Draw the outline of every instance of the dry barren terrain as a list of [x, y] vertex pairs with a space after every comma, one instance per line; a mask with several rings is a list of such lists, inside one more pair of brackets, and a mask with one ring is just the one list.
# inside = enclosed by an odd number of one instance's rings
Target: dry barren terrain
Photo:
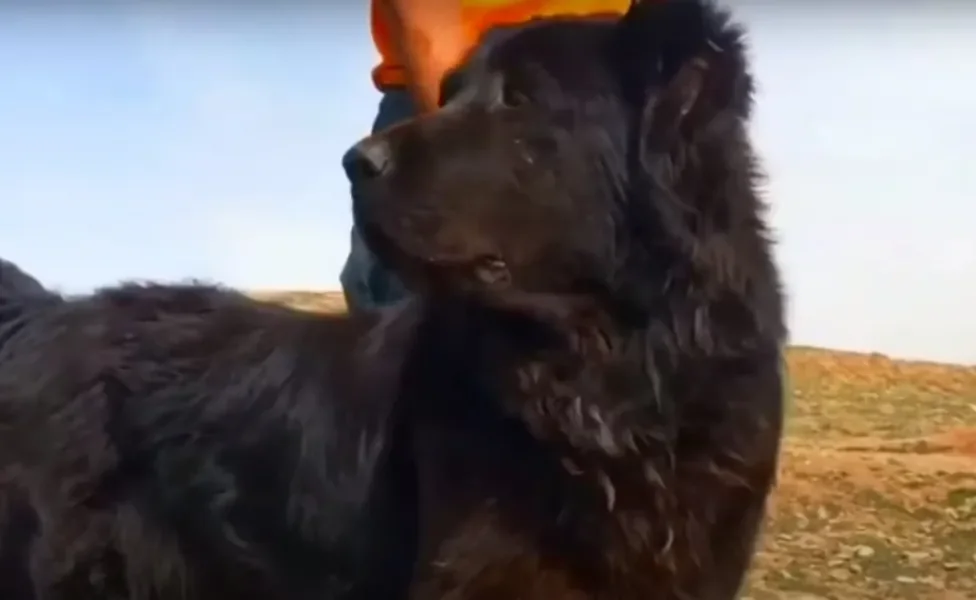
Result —
[[[976, 600], [976, 368], [892, 360], [886, 357], [796, 347], [789, 352], [790, 416], [780, 478], [762, 548], [746, 596], [752, 600]], [[334, 294], [291, 293], [264, 296], [309, 310], [343, 310], [341, 298]]]

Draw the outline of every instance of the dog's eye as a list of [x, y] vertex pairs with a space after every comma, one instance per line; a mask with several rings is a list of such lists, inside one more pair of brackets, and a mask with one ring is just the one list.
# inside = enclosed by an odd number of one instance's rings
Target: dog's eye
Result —
[[516, 108], [525, 105], [528, 101], [527, 96], [518, 89], [509, 81], [504, 78], [500, 77], [495, 80], [493, 98], [493, 102], [496, 106], [504, 108]]
[[506, 83], [502, 85], [501, 97], [501, 101], [504, 106], [510, 108], [516, 108], [524, 105], [528, 103], [528, 99], [526, 95], [521, 92], [512, 85]]

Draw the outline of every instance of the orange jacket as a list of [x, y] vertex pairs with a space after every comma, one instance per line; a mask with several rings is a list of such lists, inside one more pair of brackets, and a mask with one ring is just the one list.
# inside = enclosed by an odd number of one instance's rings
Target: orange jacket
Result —
[[[476, 44], [482, 33], [492, 26], [519, 23], [538, 16], [559, 15], [622, 14], [630, 6], [630, 0], [458, 0], [462, 6], [462, 11], [470, 46]], [[380, 89], [405, 85], [405, 70], [396, 57], [383, 13], [377, 2], [373, 0], [371, 6], [371, 24], [373, 41], [382, 61], [374, 69], [372, 74], [375, 85]]]

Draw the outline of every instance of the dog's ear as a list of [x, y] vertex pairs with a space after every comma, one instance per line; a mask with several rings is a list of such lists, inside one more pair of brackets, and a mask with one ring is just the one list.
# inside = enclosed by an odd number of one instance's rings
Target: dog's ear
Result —
[[669, 145], [681, 133], [688, 135], [720, 115], [727, 114], [744, 119], [748, 118], [752, 93], [752, 82], [748, 71], [742, 29], [731, 22], [728, 13], [717, 8], [708, 0], [634, 0], [629, 10], [621, 19], [614, 34], [613, 59], [620, 72], [625, 92], [641, 113], [643, 140], [654, 145]]

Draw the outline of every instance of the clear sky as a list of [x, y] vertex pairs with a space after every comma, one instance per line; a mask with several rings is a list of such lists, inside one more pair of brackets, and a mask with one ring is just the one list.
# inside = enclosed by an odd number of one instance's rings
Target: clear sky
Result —
[[[219, 9], [205, 4], [94, 0], [70, 12], [63, 3], [16, 2], [0, 4], [0, 255], [18, 262], [49, 284], [78, 292], [126, 278], [175, 280], [195, 276], [247, 288], [334, 288], [348, 245], [349, 201], [339, 159], [344, 149], [369, 129], [377, 97], [367, 77], [374, 58], [368, 33], [366, 3], [273, 3], [278, 9]], [[739, 0], [739, 14], [750, 25], [760, 94], [754, 134], [769, 171], [768, 196], [790, 293], [794, 342], [976, 364], [976, 4], [962, 2], [926, 3], [779, 3]]]

